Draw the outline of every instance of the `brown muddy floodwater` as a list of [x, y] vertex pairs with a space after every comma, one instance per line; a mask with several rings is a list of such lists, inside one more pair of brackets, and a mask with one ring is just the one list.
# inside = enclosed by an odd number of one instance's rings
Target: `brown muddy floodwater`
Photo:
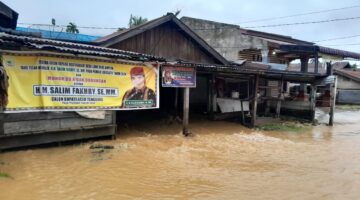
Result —
[[114, 149], [96, 153], [89, 149], [90, 143], [67, 146], [7, 152], [0, 154], [0, 171], [8, 173], [13, 178], [0, 178], [0, 200], [67, 200], [71, 199], [82, 200], [157, 199], [295, 199], [303, 200], [310, 199], [360, 199], [360, 111], [341, 111], [336, 114], [336, 125], [332, 128], [321, 124], [304, 133], [252, 131], [232, 122], [216, 122], [201, 120], [196, 121], [192, 120], [191, 129], [195, 136], [186, 139], [180, 135], [181, 125], [164, 125], [151, 123], [121, 131], [117, 140], [96, 142], [114, 145]]

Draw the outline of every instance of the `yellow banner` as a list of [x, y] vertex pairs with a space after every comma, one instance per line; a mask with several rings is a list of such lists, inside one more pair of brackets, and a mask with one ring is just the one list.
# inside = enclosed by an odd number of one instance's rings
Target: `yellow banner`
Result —
[[159, 108], [159, 90], [158, 86], [159, 76], [159, 68], [157, 64], [149, 64], [115, 63], [63, 58], [53, 57], [33, 56], [3, 55], [2, 60], [9, 79], [9, 102], [5, 109], [6, 112], [42, 111], [104, 110], [125, 110]]

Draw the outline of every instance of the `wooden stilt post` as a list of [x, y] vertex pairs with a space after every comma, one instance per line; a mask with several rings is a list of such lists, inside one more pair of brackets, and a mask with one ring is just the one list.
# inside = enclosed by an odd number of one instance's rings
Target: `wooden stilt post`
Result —
[[4, 127], [4, 113], [0, 113], [0, 135], [4, 135], [5, 134]]
[[213, 100], [213, 76], [211, 76], [213, 75], [209, 76], [208, 83], [208, 103], [207, 110], [208, 114], [212, 115], [213, 109], [212, 110]]
[[217, 102], [216, 104], [217, 99], [216, 95], [217, 91], [216, 93], [215, 78], [215, 74], [212, 74], [212, 92], [213, 90], [212, 97], [212, 114], [214, 114], [214, 112], [217, 112]]
[[241, 108], [242, 120], [242, 124], [245, 125], [245, 117], [243, 105], [243, 100], [239, 100], [241, 101]]
[[280, 118], [281, 105], [281, 101], [283, 90], [283, 84], [284, 82], [282, 78], [281, 81], [280, 81], [278, 86], [279, 88], [279, 90], [277, 91], [279, 91], [277, 103], [276, 109], [276, 113], [275, 117], [278, 118]]
[[255, 76], [254, 93], [253, 106], [252, 111], [251, 126], [254, 127], [256, 123], [256, 118], [257, 108], [257, 104], [258, 96], [257, 98], [258, 89], [259, 79], [259, 75], [257, 75]]
[[310, 111], [311, 109], [311, 116], [312, 124], [315, 125], [316, 125], [315, 115], [316, 111], [316, 92], [317, 88], [313, 83], [311, 86], [310, 107], [311, 105]]
[[178, 115], [178, 103], [179, 89], [177, 88], [175, 88], [175, 96], [174, 107], [174, 111], [175, 117], [174, 115], [175, 119]]
[[334, 84], [332, 84], [332, 89], [331, 100], [330, 111], [329, 115], [330, 113], [329, 124], [331, 126], [333, 126], [334, 116], [336, 100], [337, 86], [337, 78], [338, 77], [334, 76]]
[[314, 73], [318, 73], [319, 60], [317, 59], [319, 58], [318, 53], [315, 53], [314, 57], [315, 61], [315, 66]]
[[190, 133], [188, 129], [189, 119], [189, 98], [190, 88], [184, 88], [183, 103], [183, 135], [188, 136]]

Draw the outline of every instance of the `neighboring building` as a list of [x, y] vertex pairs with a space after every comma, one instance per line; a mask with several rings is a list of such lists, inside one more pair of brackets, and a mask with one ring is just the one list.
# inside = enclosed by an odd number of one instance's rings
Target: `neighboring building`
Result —
[[[360, 69], [352, 67], [349, 62], [343, 61], [341, 62], [336, 62], [331, 65], [333, 69], [335, 75], [337, 75], [337, 89], [338, 93], [337, 100], [338, 103], [349, 104], [360, 104]], [[290, 71], [300, 71], [301, 67], [300, 63], [290, 64], [287, 70]], [[318, 72], [323, 74], [327, 73], [326, 65], [323, 63], [319, 63], [319, 68]], [[315, 68], [315, 63], [308, 63], [308, 72], [314, 72]]]
[[0, 1], [0, 27], [10, 29], [15, 29], [16, 27], [18, 17], [18, 13], [13, 10], [6, 5]]
[[345, 65], [334, 66], [334, 74], [336, 74], [338, 78], [338, 83], [337, 87], [338, 91], [338, 96], [337, 101], [338, 103], [349, 104], [360, 104], [360, 69], [354, 68], [351, 67], [349, 63]]
[[76, 42], [85, 43], [89, 43], [101, 37], [97, 36], [93, 36], [84, 34], [74, 33], [69, 33], [61, 31], [55, 31], [39, 29], [32, 28], [18, 27], [15, 29], [18, 31], [30, 33], [38, 33], [40, 34], [42, 38], [57, 40], [66, 41]]
[[207, 20], [188, 17], [182, 17], [181, 21], [191, 28], [195, 32], [207, 42], [223, 56], [227, 59], [233, 61], [243, 60], [260, 62], [271, 63], [286, 64], [290, 62], [290, 59], [277, 55], [276, 51], [280, 45], [286, 44], [303, 45], [312, 45], [313, 43], [296, 39], [286, 36], [275, 34], [244, 29], [237, 25], [221, 23]]

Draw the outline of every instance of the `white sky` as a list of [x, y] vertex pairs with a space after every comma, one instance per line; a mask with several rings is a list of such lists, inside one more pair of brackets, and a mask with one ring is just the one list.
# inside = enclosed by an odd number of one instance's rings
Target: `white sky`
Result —
[[[360, 0], [299, 0], [295, 1], [283, 0], [274, 0], [270, 1], [262, 0], [241, 1], [231, 0], [169, 0], [165, 1], [155, 0], [150, 1], [140, 0], [135, 1], [103, 0], [3, 0], [3, 2], [19, 13], [19, 23], [42, 23], [51, 24], [51, 18], [55, 18], [57, 23], [63, 25], [73, 22], [79, 26], [114, 27], [127, 27], [128, 21], [130, 14], [145, 17], [150, 20], [161, 16], [167, 13], [181, 9], [180, 17], [187, 16], [211, 20], [220, 22], [237, 24], [243, 27], [273, 24], [323, 20], [339, 18], [360, 17], [360, 7], [318, 14], [261, 22], [241, 24], [241, 22], [265, 18], [278, 17], [302, 13], [360, 5]], [[292, 36], [295, 38], [309, 41], [313, 41], [346, 36], [360, 35], [360, 19], [318, 24], [265, 28], [254, 28], [256, 30]], [[324, 46], [342, 44], [357, 44], [359, 45], [330, 46], [331, 47], [351, 51], [360, 52], [360, 36], [352, 38], [318, 43]], [[80, 29], [80, 33], [92, 35], [103, 35], [110, 34], [114, 30], [102, 30]]]

